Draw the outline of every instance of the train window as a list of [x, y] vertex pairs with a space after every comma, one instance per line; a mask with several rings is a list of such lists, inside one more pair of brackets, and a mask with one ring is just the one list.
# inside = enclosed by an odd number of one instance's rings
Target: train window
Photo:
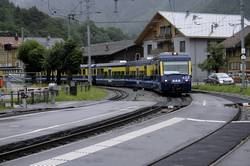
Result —
[[125, 74], [124, 76], [124, 71], [122, 71], [121, 74], [121, 78], [124, 78]]
[[164, 74], [179, 73], [189, 73], [188, 70], [189, 70], [188, 61], [179, 61], [174, 62], [165, 62], [163, 63], [164, 69]]
[[158, 75], [158, 71], [159, 73], [158, 69], [158, 65], [156, 63], [155, 68], [155, 75]]
[[104, 78], [107, 78], [108, 77], [108, 73], [106, 72], [104, 72]]
[[112, 72], [111, 69], [108, 69], [108, 76], [111, 77], [112, 76]]
[[99, 75], [103, 75], [104, 71], [103, 69], [97, 69], [97, 74]]

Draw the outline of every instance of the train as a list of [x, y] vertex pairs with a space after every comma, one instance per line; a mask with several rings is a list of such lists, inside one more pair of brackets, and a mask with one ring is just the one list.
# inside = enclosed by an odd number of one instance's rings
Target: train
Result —
[[[115, 86], [135, 88], [142, 88], [166, 94], [171, 93], [187, 93], [191, 92], [192, 74], [192, 67], [191, 60], [190, 56], [186, 55], [171, 55], [162, 53], [157, 56], [151, 59], [140, 60], [128, 62], [125, 61], [116, 63], [94, 64], [91, 65], [91, 70], [92, 80], [93, 84], [97, 85], [110, 86]], [[81, 65], [80, 75], [74, 77], [73, 79], [77, 81], [82, 80], [87, 80], [89, 71], [89, 66], [85, 64], [86, 65]]]

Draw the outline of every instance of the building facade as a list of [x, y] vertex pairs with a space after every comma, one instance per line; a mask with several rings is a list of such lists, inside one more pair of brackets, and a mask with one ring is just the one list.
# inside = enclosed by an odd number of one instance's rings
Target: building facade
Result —
[[[183, 54], [191, 56], [192, 60], [193, 76], [193, 81], [201, 81], [207, 77], [207, 72], [202, 71], [198, 66], [208, 57], [207, 49], [210, 42], [220, 42], [233, 35], [240, 30], [239, 22], [240, 24], [240, 15], [207, 14], [202, 13], [180, 12], [172, 12], [158, 11], [155, 15], [135, 41], [136, 45], [142, 45], [143, 47], [144, 56], [147, 57], [154, 56], [161, 52], [174, 52], [178, 54]], [[249, 21], [245, 20], [245, 24], [249, 25]]]
[[17, 55], [18, 51], [18, 47], [21, 45], [22, 41], [22, 39], [17, 37], [0, 37], [0, 69], [3, 73], [4, 74], [21, 72], [23, 71], [22, 69], [23, 65], [21, 61], [19, 60], [18, 59]]
[[[141, 46], [139, 46], [135, 45], [134, 41], [130, 40], [122, 40], [124, 41], [109, 42], [96, 44], [92, 44], [91, 47], [91, 63], [93, 64], [102, 63], [106, 63], [124, 61], [134, 61], [143, 58], [143, 50]], [[88, 62], [87, 48], [84, 48], [83, 53], [84, 51], [83, 62], [85, 64], [89, 63]]]
[[[227, 67], [227, 72], [231, 73], [234, 76], [240, 76], [242, 71], [242, 68], [241, 63], [242, 63], [241, 58], [241, 45], [240, 34], [242, 31], [240, 31], [233, 36], [229, 38], [222, 42], [223, 46], [224, 45], [228, 64]], [[246, 65], [246, 72], [249, 79], [250, 77], [250, 26], [247, 26], [243, 31], [245, 41], [246, 59], [245, 61]]]

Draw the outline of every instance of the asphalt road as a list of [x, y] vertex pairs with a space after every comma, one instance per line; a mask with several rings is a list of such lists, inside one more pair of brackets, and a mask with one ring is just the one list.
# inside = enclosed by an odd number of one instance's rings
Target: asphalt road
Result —
[[145, 107], [154, 105], [156, 102], [132, 101], [118, 101], [114, 102], [111, 102], [99, 104], [78, 108], [65, 109], [54, 111], [45, 112], [23, 115], [5, 118], [0, 118], [0, 146], [16, 142], [33, 138], [44, 135], [47, 135], [58, 131], [62, 131], [76, 127], [85, 125], [123, 114]]
[[226, 107], [223, 105], [232, 103], [221, 98], [202, 94], [194, 94], [192, 105], [167, 115], [152, 119], [135, 125], [131, 125], [123, 128], [114, 130], [97, 136], [86, 139], [60, 147], [22, 158], [5, 163], [2, 163], [3, 166], [23, 166], [27, 165], [38, 166], [52, 165], [73, 166], [85, 165], [92, 166], [101, 166], [106, 165], [125, 166], [129, 165], [131, 166], [146, 165], [168, 154], [170, 154], [198, 140], [211, 133], [215, 130], [225, 125], [227, 122], [232, 120], [238, 111], [232, 108]]
[[215, 165], [218, 166], [249, 166], [250, 164], [250, 158], [249, 160], [250, 154], [250, 140], [249, 138], [237, 148], [224, 158], [219, 162]]

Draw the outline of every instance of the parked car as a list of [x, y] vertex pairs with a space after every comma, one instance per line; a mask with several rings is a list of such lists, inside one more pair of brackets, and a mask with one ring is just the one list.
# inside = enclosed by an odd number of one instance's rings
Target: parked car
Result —
[[229, 75], [225, 73], [213, 73], [209, 75], [207, 79], [204, 80], [205, 83], [214, 84], [224, 84], [222, 85], [234, 84], [234, 80]]

